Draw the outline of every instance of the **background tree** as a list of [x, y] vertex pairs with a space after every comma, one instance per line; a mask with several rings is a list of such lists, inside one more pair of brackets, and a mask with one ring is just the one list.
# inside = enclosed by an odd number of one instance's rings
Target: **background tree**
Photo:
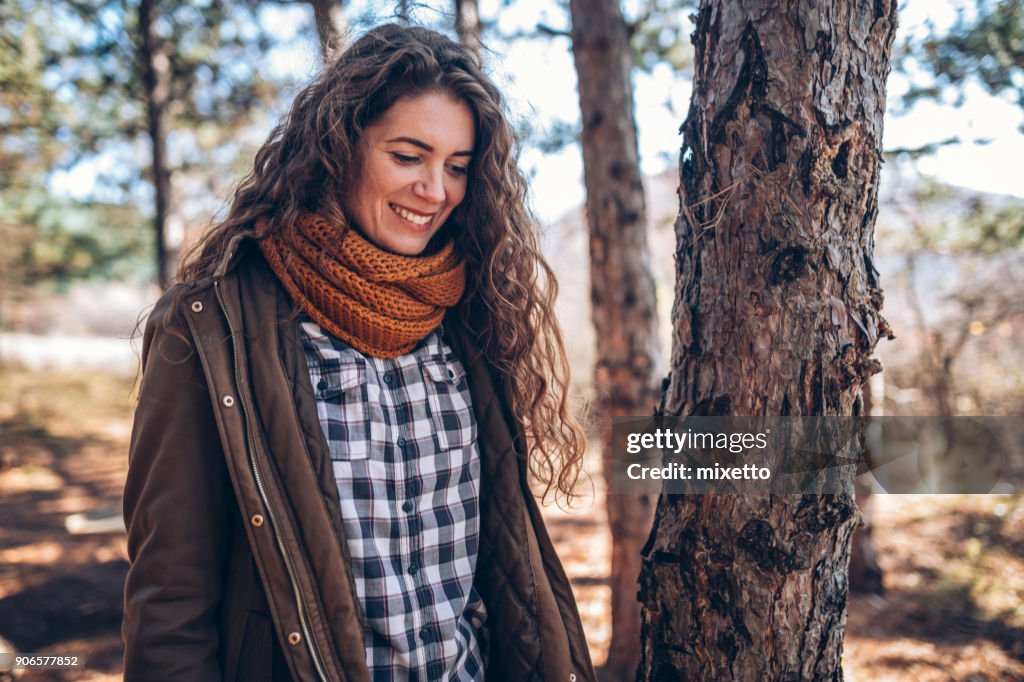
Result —
[[[860, 514], [860, 522], [852, 537], [848, 572], [851, 591], [881, 595], [884, 591], [884, 573], [877, 559], [878, 553], [874, 538], [876, 499], [871, 487], [858, 480], [855, 484], [855, 502]], [[872, 392], [871, 380], [862, 383], [862, 412], [866, 415], [883, 415], [882, 411]], [[871, 462], [871, 454], [869, 450], [866, 454], [867, 461]]]
[[64, 101], [48, 83], [47, 42], [55, 31], [48, 8], [39, 3], [15, 2], [0, 4], [0, 22], [5, 27], [0, 40], [0, 240], [5, 246], [0, 252], [0, 330], [19, 322], [14, 311], [35, 292], [61, 290], [78, 279], [115, 280], [143, 284], [151, 274], [151, 243], [139, 228], [144, 222], [134, 206], [109, 204], [101, 201], [83, 201], [53, 196], [46, 187], [47, 174], [65, 158], [72, 143], [64, 126], [65, 120], [73, 115], [74, 102]]
[[[922, 100], [959, 106], [965, 102], [968, 86], [976, 83], [990, 94], [1012, 100], [1024, 111], [1024, 4], [1019, 0], [977, 0], [960, 5], [953, 25], [942, 29], [930, 21], [927, 36], [907, 36], [896, 44], [893, 65], [910, 83], [899, 102], [904, 114]], [[910, 305], [915, 312], [915, 331], [925, 339], [918, 366], [919, 376], [932, 400], [924, 414], [952, 413], [953, 389], [952, 365], [967, 341], [972, 321], [984, 325], [984, 320], [967, 315], [969, 306], [964, 306], [960, 316], [951, 316], [940, 324], [926, 325], [913, 289], [915, 251], [928, 252], [934, 244], [936, 224], [922, 225], [920, 210], [936, 201], [948, 201], [926, 186], [904, 207], [905, 221], [900, 227], [912, 241], [904, 245]], [[996, 248], [1015, 248], [1011, 234], [995, 234], [1014, 231], [1022, 224], [1019, 209], [1011, 207], [989, 215], [986, 224], [992, 229], [989, 234], [975, 229], [978, 220], [968, 219], [958, 225], [957, 251], [967, 258], [975, 258]], [[881, 592], [882, 586], [881, 570], [874, 558], [875, 551], [870, 538], [872, 508], [869, 491], [858, 491], [858, 502], [867, 524], [856, 531], [851, 555], [850, 586], [861, 591]], [[893, 163], [914, 162], [937, 152], [943, 147], [964, 143], [987, 144], [991, 141], [985, 136], [969, 141], [953, 134], [910, 148], [886, 149], [885, 159]], [[1012, 314], [1013, 305], [987, 305], [985, 319], [992, 319], [995, 308]], [[1002, 293], [1011, 288], [1004, 277], [991, 303], [1007, 297]]]
[[895, 388], [917, 388], [917, 399], [899, 401], [898, 409], [915, 414], [947, 417], [964, 414], [1015, 414], [1018, 403], [1001, 378], [1014, 376], [1008, 367], [997, 380], [983, 372], [980, 361], [1000, 353], [998, 336], [1005, 335], [1024, 314], [1022, 266], [1024, 262], [1024, 203], [1017, 199], [945, 186], [924, 178], [895, 197], [893, 224], [881, 225], [882, 235], [900, 266], [895, 272], [907, 313], [902, 330], [917, 343], [908, 345], [906, 356], [886, 373]]
[[[886, 326], [878, 313], [882, 297], [872, 262], [885, 90], [896, 23], [896, 3], [822, 3], [702, 0], [694, 33], [695, 79], [690, 111], [684, 123], [680, 170], [681, 212], [676, 224], [678, 269], [671, 370], [661, 407], [666, 415], [849, 415], [861, 412], [860, 386], [879, 366], [870, 356]], [[856, 511], [851, 494], [828, 496], [735, 495], [661, 496], [641, 575], [641, 593], [644, 604], [642, 679], [842, 679], [840, 662], [848, 590], [846, 572]]]
[[[594, 372], [594, 390], [605, 478], [611, 480], [611, 418], [651, 414], [655, 398], [659, 356], [655, 291], [647, 245], [645, 199], [639, 163], [631, 81], [632, 58], [628, 30], [616, 0], [572, 0], [572, 46], [578, 78], [589, 243], [592, 311], [597, 348]], [[620, 680], [634, 677], [639, 661], [640, 607], [635, 595], [640, 566], [640, 550], [652, 520], [654, 499], [649, 495], [621, 495], [610, 489], [606, 501], [611, 538], [611, 594], [612, 638], [605, 671], [607, 679]]]
[[32, 250], [35, 233], [22, 217], [27, 204], [31, 203], [27, 195], [41, 183], [47, 169], [64, 151], [55, 134], [62, 113], [53, 92], [44, 85], [45, 61], [43, 51], [43, 18], [41, 12], [17, 2], [0, 4], [0, 22], [5, 28], [0, 34], [0, 236], [5, 246], [0, 252], [0, 286], [3, 292], [3, 306], [0, 310], [0, 328], [8, 323], [7, 303], [21, 296], [23, 286], [34, 268], [24, 257], [23, 251]]
[[[115, 159], [110, 173], [97, 174], [93, 195], [115, 203], [151, 203], [159, 278], [165, 286], [176, 265], [173, 253], [181, 243], [188, 212], [183, 204], [195, 204], [195, 196], [179, 201], [174, 182], [197, 172], [205, 178], [199, 187], [213, 185], [217, 167], [230, 166], [239, 143], [229, 140], [249, 123], [249, 113], [276, 100], [281, 83], [269, 79], [257, 68], [272, 42], [256, 16], [260, 3], [215, 0], [199, 5], [178, 0], [143, 0], [136, 10], [119, 0], [62, 0], [47, 6], [55, 29], [43, 42], [50, 89], [74, 105], [58, 131], [69, 144], [60, 166], [67, 169], [96, 158]], [[138, 148], [143, 143], [150, 149], [148, 163], [140, 166]], [[152, 193], [141, 190], [137, 178], [149, 176]], [[224, 171], [220, 177], [235, 175]]]
[[307, 0], [313, 9], [314, 21], [318, 35], [321, 54], [321, 62], [326, 65], [330, 63], [337, 54], [343, 43], [335, 14], [340, 14], [343, 2], [333, 2], [329, 0]]
[[25, 191], [38, 184], [49, 167], [58, 160], [65, 149], [57, 134], [62, 116], [67, 113], [51, 88], [45, 86], [46, 56], [44, 51], [45, 19], [42, 10], [19, 2], [0, 3], [0, 22], [5, 28], [0, 34], [0, 192], [10, 195], [12, 190]]
[[157, 17], [157, 0], [140, 0], [138, 11], [138, 38], [137, 60], [141, 69], [148, 132], [151, 148], [151, 173], [154, 192], [154, 240], [158, 271], [158, 283], [162, 289], [166, 289], [173, 278], [177, 264], [179, 247], [178, 243], [169, 244], [166, 233], [169, 214], [171, 210], [171, 180], [167, 157], [167, 111], [170, 95], [170, 61], [167, 41], [162, 40], [156, 28]]
[[[950, 192], [927, 181], [913, 196], [913, 202], [900, 202], [905, 237], [900, 245], [904, 255], [910, 305], [917, 333], [924, 339], [919, 362], [920, 379], [929, 397], [928, 413], [946, 417], [957, 413], [953, 366], [972, 338], [1021, 313], [1015, 254], [1024, 247], [1024, 213], [1019, 205], [1008, 201], [994, 206], [984, 197], [971, 198], [967, 215], [950, 216]], [[969, 85], [976, 84], [992, 95], [1014, 102], [1024, 114], [1024, 0], [978, 0], [958, 8], [956, 21], [944, 30], [932, 24], [925, 40], [902, 40], [895, 65], [911, 83], [901, 100], [906, 109], [923, 100], [963, 105]], [[925, 312], [915, 285], [917, 260], [942, 252], [953, 253], [965, 260], [986, 261], [967, 289], [947, 298], [947, 313], [938, 320]], [[917, 159], [936, 152], [939, 147], [962, 142], [957, 135], [913, 149], [888, 150], [887, 157]], [[941, 208], [941, 220], [933, 217], [931, 207]], [[974, 143], [989, 143], [984, 137]]]
[[454, 0], [455, 6], [455, 29], [461, 43], [469, 48], [479, 55], [482, 47], [482, 26], [479, 8], [477, 0]]
[[[976, 82], [991, 94], [1012, 100], [1024, 111], [1024, 4], [1019, 0], [977, 0], [971, 5], [960, 6], [956, 21], [947, 29], [939, 29], [932, 22], [927, 37], [908, 36], [897, 44], [893, 66], [911, 82], [900, 103], [905, 112], [921, 100], [962, 105], [969, 85]], [[905, 245], [907, 286], [917, 334], [924, 339], [918, 367], [920, 381], [927, 385], [930, 402], [926, 415], [953, 414], [953, 364], [974, 332], [995, 327], [994, 322], [1014, 315], [1016, 295], [1011, 291], [1012, 273], [1000, 273], [994, 297], [984, 302], [984, 315], [972, 314], [979, 302], [961, 306], [960, 314], [950, 316], [939, 324], [927, 324], [914, 288], [915, 251], [928, 251], [935, 242], [935, 225], [922, 229], [921, 208], [942, 199], [926, 186], [903, 211], [907, 221], [902, 226], [914, 243]], [[1021, 240], [1021, 211], [1013, 207], [987, 213], [987, 220], [968, 219], [963, 222], [956, 238], [958, 250], [966, 259], [1004, 248], [1017, 248]], [[871, 535], [874, 514], [870, 491], [858, 489], [857, 498], [865, 524], [856, 531], [851, 552], [850, 573], [851, 589], [880, 593], [884, 586]], [[987, 137], [966, 141], [955, 135], [914, 147], [887, 149], [885, 155], [890, 162], [913, 161], [932, 155], [942, 147], [962, 143], [989, 144]], [[983, 223], [985, 230], [975, 229]]]

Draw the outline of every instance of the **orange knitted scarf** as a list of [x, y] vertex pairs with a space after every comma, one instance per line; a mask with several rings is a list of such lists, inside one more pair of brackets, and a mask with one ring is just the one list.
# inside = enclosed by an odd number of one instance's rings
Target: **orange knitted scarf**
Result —
[[409, 257], [386, 252], [349, 228], [338, 246], [338, 234], [343, 228], [330, 223], [318, 216], [305, 214], [298, 223], [296, 244], [290, 245], [274, 234], [260, 241], [260, 247], [270, 266], [291, 296], [316, 323], [361, 352], [374, 357], [393, 358], [410, 352], [417, 343], [439, 325], [447, 309], [459, 302], [465, 287], [465, 266], [450, 241], [434, 255]]

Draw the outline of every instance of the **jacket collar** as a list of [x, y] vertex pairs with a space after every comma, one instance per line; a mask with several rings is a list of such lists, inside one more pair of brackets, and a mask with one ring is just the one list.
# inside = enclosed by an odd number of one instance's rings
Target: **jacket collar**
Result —
[[242, 242], [247, 239], [255, 239], [256, 235], [251, 231], [245, 231], [235, 234], [229, 241], [228, 246], [222, 256], [213, 276], [215, 280], [219, 280], [223, 279], [227, 272], [231, 269], [238, 263], [241, 249], [239, 248]]

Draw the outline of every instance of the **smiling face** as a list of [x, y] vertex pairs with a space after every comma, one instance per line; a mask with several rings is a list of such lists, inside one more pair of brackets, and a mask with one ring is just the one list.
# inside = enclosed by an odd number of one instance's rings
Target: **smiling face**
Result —
[[475, 127], [473, 114], [466, 103], [443, 93], [432, 92], [398, 100], [373, 124], [366, 128], [363, 144], [362, 172], [354, 191], [347, 200], [350, 217], [369, 240], [381, 248], [402, 255], [413, 256], [422, 253], [428, 244], [466, 194], [468, 168], [474, 147]]

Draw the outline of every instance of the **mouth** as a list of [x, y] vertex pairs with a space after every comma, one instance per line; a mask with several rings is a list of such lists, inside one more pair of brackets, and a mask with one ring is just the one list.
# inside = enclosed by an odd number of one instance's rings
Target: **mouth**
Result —
[[388, 204], [393, 212], [406, 221], [417, 227], [424, 227], [429, 225], [436, 214], [422, 214], [411, 211], [395, 204]]

